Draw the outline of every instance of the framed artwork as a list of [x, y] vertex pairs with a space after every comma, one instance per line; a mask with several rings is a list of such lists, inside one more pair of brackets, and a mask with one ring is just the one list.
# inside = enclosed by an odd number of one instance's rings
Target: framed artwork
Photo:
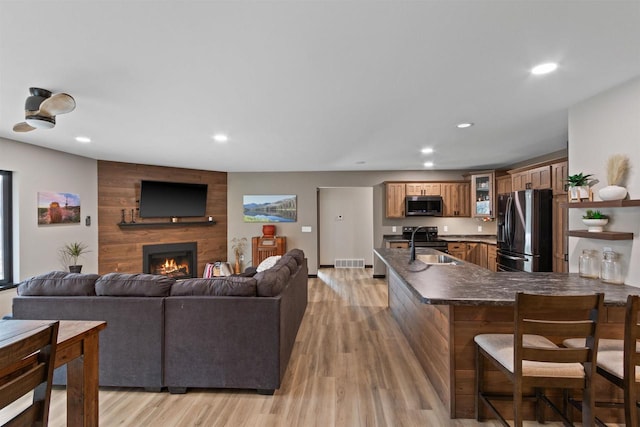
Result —
[[297, 218], [297, 195], [243, 195], [243, 202], [244, 222], [257, 222], [261, 223], [286, 222], [296, 222]]
[[58, 192], [38, 192], [37, 212], [38, 220], [38, 225], [67, 224], [80, 224], [81, 213], [80, 198], [77, 194]]

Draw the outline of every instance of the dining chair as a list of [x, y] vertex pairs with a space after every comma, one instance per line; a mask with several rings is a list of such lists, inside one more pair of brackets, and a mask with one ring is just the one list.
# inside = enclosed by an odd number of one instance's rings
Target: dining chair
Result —
[[[640, 325], [638, 321], [638, 315], [640, 311], [640, 295], [628, 295], [625, 313], [624, 340], [600, 339], [598, 350], [596, 372], [609, 381], [623, 390], [624, 403], [620, 405], [613, 402], [596, 402], [606, 406], [623, 406], [625, 413], [625, 426], [630, 427], [640, 427], [640, 422], [638, 412], [638, 397], [640, 385], [640, 346], [637, 342], [640, 338]], [[563, 340], [565, 347], [574, 348], [583, 345], [584, 340], [577, 338]]]
[[7, 407], [32, 391], [33, 397], [29, 406], [4, 424], [4, 426], [47, 426], [54, 362], [59, 323], [57, 321], [5, 340], [0, 348], [0, 409]]
[[[583, 393], [582, 404], [582, 426], [589, 427], [594, 426], [594, 391], [592, 384], [596, 364], [599, 328], [602, 312], [604, 294], [582, 295], [538, 295], [518, 293], [516, 299], [514, 322], [514, 334], [481, 334], [474, 337], [476, 349], [476, 417], [479, 422], [484, 419], [483, 407], [488, 407], [504, 426], [510, 425], [494, 404], [495, 400], [513, 400], [513, 423], [517, 427], [523, 426], [523, 400], [535, 401], [535, 414], [538, 422], [545, 422], [545, 403], [568, 425], [572, 425], [569, 419], [567, 400], [571, 390], [581, 389]], [[485, 358], [505, 374], [512, 384], [512, 394], [485, 391]], [[581, 338], [585, 342], [583, 347], [571, 349], [558, 345], [567, 337]], [[545, 389], [563, 389], [562, 409], [547, 396]]]

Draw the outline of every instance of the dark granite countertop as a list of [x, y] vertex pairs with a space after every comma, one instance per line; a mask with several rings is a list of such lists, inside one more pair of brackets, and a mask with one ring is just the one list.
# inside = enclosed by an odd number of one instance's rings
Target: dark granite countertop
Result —
[[[582, 278], [577, 274], [556, 273], [496, 272], [459, 260], [459, 265], [430, 265], [422, 272], [410, 272], [408, 263], [409, 249], [400, 249], [376, 248], [375, 252], [386, 265], [397, 274], [421, 302], [426, 304], [463, 305], [489, 305], [506, 306], [515, 304], [515, 295], [518, 291], [542, 294], [579, 294], [605, 292], [605, 304], [611, 306], [625, 306], [628, 294], [640, 294], [640, 288], [624, 285], [615, 285], [604, 283], [597, 279]], [[417, 254], [442, 254], [444, 253], [428, 248], [417, 248]]]

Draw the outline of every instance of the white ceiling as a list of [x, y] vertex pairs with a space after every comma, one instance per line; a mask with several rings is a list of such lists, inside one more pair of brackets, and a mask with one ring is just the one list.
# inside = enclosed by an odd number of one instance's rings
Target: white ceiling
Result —
[[[640, 0], [628, 1], [444, 1], [93, 1], [0, 1], [0, 137], [99, 159], [223, 171], [419, 170], [427, 159], [434, 161], [436, 170], [498, 167], [566, 148], [568, 107], [640, 74]], [[13, 124], [24, 120], [24, 102], [32, 85], [75, 96], [77, 110], [59, 117], [56, 128], [15, 134]], [[530, 67], [546, 61], [559, 62], [559, 71], [543, 77], [529, 75]], [[227, 144], [215, 143], [210, 137], [219, 131], [230, 135]], [[472, 121], [476, 125], [464, 131], [454, 126], [460, 121]], [[80, 144], [73, 139], [80, 135], [91, 137], [91, 144]], [[420, 148], [433, 146], [435, 154], [422, 155]]]

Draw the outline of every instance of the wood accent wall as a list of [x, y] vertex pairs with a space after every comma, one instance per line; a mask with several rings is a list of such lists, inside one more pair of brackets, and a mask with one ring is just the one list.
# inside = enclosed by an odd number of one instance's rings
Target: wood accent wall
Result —
[[[142, 245], [169, 243], [197, 242], [197, 269], [196, 276], [202, 277], [205, 263], [227, 259], [227, 173], [115, 162], [98, 161], [98, 237], [99, 241], [98, 268], [100, 274], [117, 271], [121, 272], [140, 273], [143, 267], [142, 254]], [[216, 224], [209, 226], [187, 226], [188, 221], [205, 221], [207, 217], [180, 219], [184, 226], [131, 228], [121, 228], [117, 225], [121, 220], [121, 210], [126, 209], [126, 221], [130, 222], [131, 208], [136, 212], [136, 222], [142, 223], [159, 222], [169, 222], [170, 218], [152, 218], [144, 219], [137, 217], [137, 200], [139, 200], [141, 180], [150, 180], [208, 184], [207, 216], [212, 216]]]

